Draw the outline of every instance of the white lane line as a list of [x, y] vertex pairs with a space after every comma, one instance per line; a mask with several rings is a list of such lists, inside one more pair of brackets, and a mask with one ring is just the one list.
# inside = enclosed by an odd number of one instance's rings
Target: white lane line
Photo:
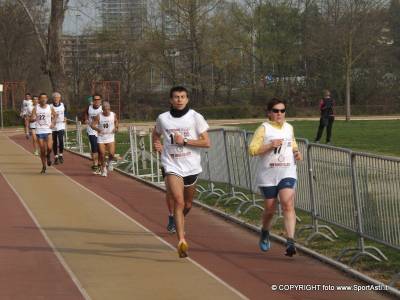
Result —
[[91, 298], [86, 291], [79, 281], [77, 277], [69, 267], [60, 253], [56, 248], [46, 233], [41, 227], [38, 221], [34, 215], [26, 204], [21, 196], [10, 182], [5, 176], [3, 172], [2, 173], [0, 169], [0, 174], [4, 179], [15, 194], [35, 224], [48, 244], [51, 248], [59, 261], [64, 268], [67, 272], [74, 283], [82, 295], [86, 300], [91, 300]]
[[[121, 210], [113, 205], [102, 197], [73, 179], [61, 171], [56, 168], [52, 168], [57, 172], [63, 175], [71, 181], [95, 196], [101, 200], [107, 205], [128, 219], [141, 228], [166, 245], [173, 250], [176, 251], [175, 247], [166, 241], [144, 226], [131, 217]], [[244, 295], [233, 287], [227, 283], [222, 279], [201, 265], [197, 262], [190, 258], [185, 258], [218, 282], [243, 299], [248, 300], [249, 298]], [[32, 154], [24, 148], [24, 147], [12, 140], [8, 137], [10, 140], [26, 152]]]

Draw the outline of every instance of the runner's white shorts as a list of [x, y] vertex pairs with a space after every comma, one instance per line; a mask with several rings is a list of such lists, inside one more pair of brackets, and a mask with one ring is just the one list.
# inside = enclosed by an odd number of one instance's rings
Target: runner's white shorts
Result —
[[114, 134], [106, 134], [104, 135], [98, 135], [97, 139], [97, 143], [100, 144], [106, 144], [115, 142], [115, 139]]

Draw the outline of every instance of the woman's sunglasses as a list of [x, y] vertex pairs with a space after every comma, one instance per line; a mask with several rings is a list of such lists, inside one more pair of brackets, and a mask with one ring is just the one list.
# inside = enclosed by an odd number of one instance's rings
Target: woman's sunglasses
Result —
[[281, 112], [282, 114], [285, 113], [286, 109], [272, 109], [272, 112], [275, 113]]

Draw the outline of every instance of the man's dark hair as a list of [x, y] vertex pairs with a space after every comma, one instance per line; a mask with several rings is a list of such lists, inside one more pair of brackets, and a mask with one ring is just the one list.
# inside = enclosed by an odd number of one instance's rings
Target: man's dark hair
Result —
[[187, 96], [188, 97], [189, 97], [189, 93], [187, 89], [185, 87], [181, 86], [174, 86], [176, 87], [172, 87], [170, 91], [170, 98], [173, 98], [173, 94], [176, 92], [186, 92]]
[[267, 107], [267, 111], [271, 111], [274, 106], [281, 103], [284, 104], [284, 105], [286, 109], [286, 103], [285, 101], [275, 97], [273, 98], [268, 102]]
[[40, 93], [39, 98], [42, 96], [47, 96], [47, 97], [49, 96], [45, 93]]
[[96, 93], [92, 95], [92, 99], [94, 102], [95, 98], [94, 100], [95, 97], [100, 97], [100, 99], [102, 99], [102, 95], [98, 93]]
[[25, 96], [33, 96], [29, 93], [26, 93]]

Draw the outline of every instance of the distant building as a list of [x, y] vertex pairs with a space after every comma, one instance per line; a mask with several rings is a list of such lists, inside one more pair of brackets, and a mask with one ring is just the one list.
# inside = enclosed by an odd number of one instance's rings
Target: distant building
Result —
[[139, 39], [143, 38], [144, 31], [147, 17], [147, 0], [101, 0], [100, 13], [102, 21], [103, 29], [107, 31], [115, 31], [124, 32], [134, 37]]
[[176, 6], [176, 2], [169, 0], [162, 0], [160, 4], [161, 15], [162, 23], [162, 29], [163, 31], [168, 37], [173, 38], [177, 36], [179, 32], [179, 17], [178, 13], [179, 11]]

